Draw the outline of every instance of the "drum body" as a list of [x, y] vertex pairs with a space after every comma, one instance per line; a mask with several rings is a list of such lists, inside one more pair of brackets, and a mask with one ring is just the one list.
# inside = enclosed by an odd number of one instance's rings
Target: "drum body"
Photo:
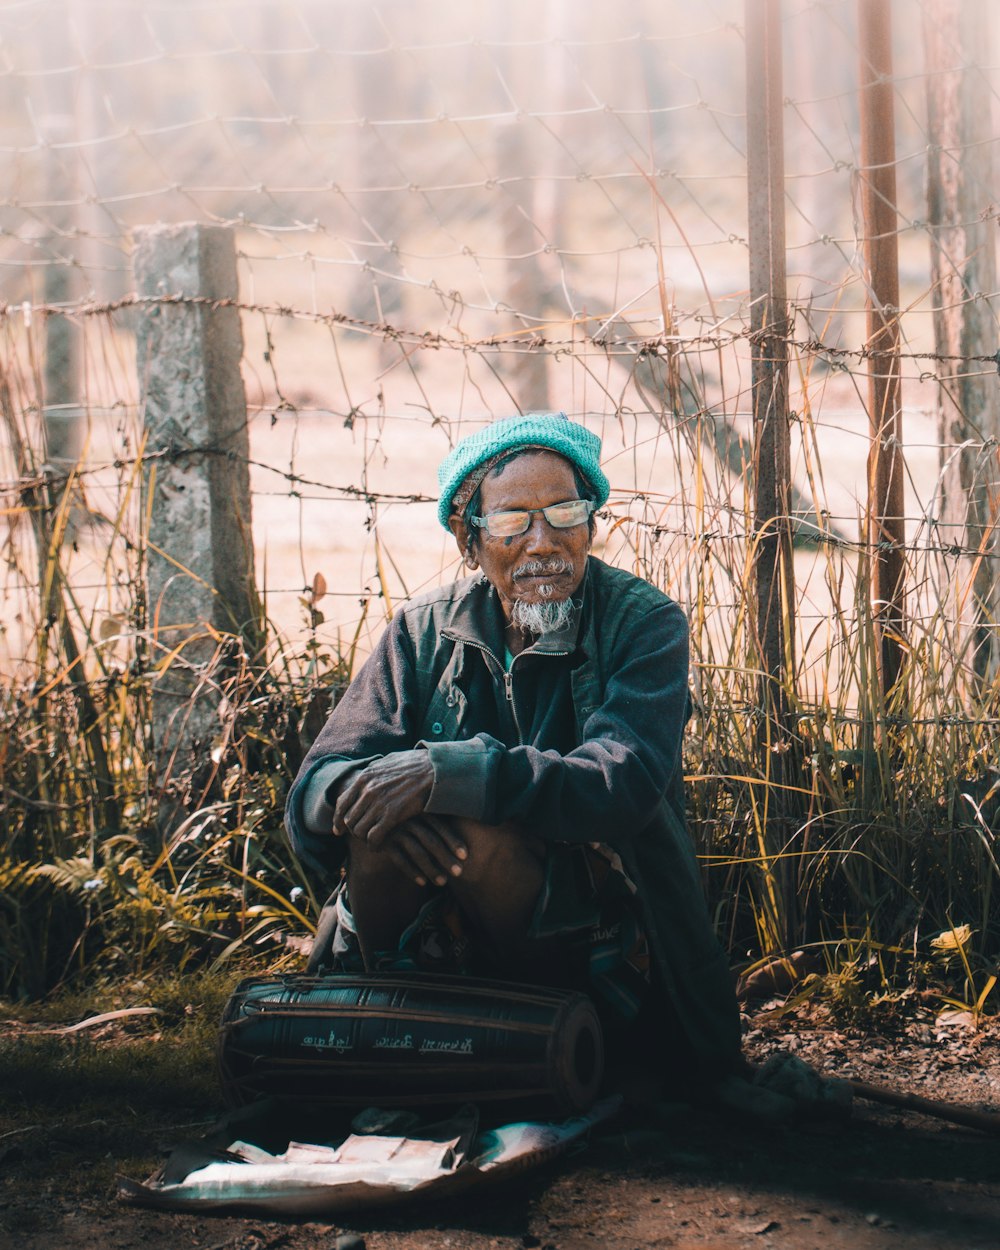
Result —
[[225, 1007], [219, 1043], [219, 1067], [224, 1092], [231, 1106], [266, 1096], [310, 1106], [404, 1106], [539, 1099], [560, 1115], [583, 1112], [596, 1098], [603, 1073], [603, 1041], [594, 1005], [583, 994], [506, 982], [414, 974], [378, 973], [250, 978], [240, 984]]

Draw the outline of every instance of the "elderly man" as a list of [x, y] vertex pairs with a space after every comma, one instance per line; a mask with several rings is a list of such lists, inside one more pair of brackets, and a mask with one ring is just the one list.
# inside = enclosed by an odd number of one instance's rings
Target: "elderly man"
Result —
[[414, 599], [394, 615], [371, 658], [343, 695], [305, 760], [289, 797], [285, 823], [298, 854], [328, 873], [343, 869], [327, 966], [344, 969], [408, 968], [566, 985], [591, 994], [612, 1040], [717, 1076], [740, 1065], [738, 1014], [726, 960], [712, 932], [684, 819], [681, 741], [689, 711], [686, 619], [678, 606], [648, 583], [591, 556], [596, 511], [609, 496], [597, 437], [561, 414], [531, 414], [495, 422], [460, 442], [440, 467], [440, 514], [472, 575]]

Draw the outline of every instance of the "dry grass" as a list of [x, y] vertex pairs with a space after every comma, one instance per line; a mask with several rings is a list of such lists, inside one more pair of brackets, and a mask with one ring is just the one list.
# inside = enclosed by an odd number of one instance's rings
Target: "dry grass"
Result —
[[[321, 483], [312, 493], [284, 482], [278, 496], [296, 495], [289, 533], [264, 508], [268, 571], [278, 570], [288, 593], [266, 597], [266, 653], [247, 656], [237, 639], [221, 640], [209, 683], [218, 694], [220, 734], [211, 760], [177, 760], [170, 787], [189, 815], [164, 843], [158, 832], [158, 798], [167, 779], [150, 777], [150, 682], [172, 659], [149, 651], [143, 593], [140, 438], [126, 403], [119, 454], [103, 461], [100, 493], [84, 465], [65, 474], [46, 469], [31, 340], [8, 341], [0, 412], [16, 495], [9, 500], [4, 556], [7, 604], [20, 604], [20, 662], [0, 691], [0, 806], [5, 832], [0, 857], [0, 994], [37, 997], [58, 986], [130, 970], [215, 967], [248, 951], [281, 960], [285, 935], [307, 929], [317, 909], [308, 881], [283, 846], [279, 817], [286, 788], [334, 690], [346, 682], [394, 601], [452, 572], [454, 557], [434, 526], [431, 506], [373, 503], [388, 492], [433, 494], [433, 462], [457, 431], [441, 420], [389, 421], [423, 394], [446, 394], [445, 370], [434, 351], [400, 366], [385, 347], [383, 390], [375, 407], [350, 393], [371, 362], [372, 345], [349, 337], [333, 351], [343, 382], [322, 413], [296, 413], [294, 403], [270, 424], [278, 390], [261, 389], [253, 418], [257, 485], [289, 467]], [[999, 690], [972, 672], [965, 564], [913, 534], [905, 672], [893, 696], [882, 698], [873, 665], [876, 643], [863, 550], [834, 534], [824, 475], [839, 482], [864, 440], [837, 427], [853, 386], [802, 364], [794, 387], [796, 480], [813, 516], [795, 553], [797, 649], [785, 672], [788, 739], [764, 747], [753, 618], [754, 550], [746, 478], [716, 456], [720, 420], [745, 430], [746, 362], [735, 347], [653, 361], [588, 345], [572, 364], [617, 414], [600, 422], [614, 488], [599, 540], [599, 555], [632, 568], [685, 603], [692, 621], [694, 714], [687, 745], [691, 820], [720, 932], [740, 964], [803, 946], [822, 953], [832, 971], [875, 955], [879, 984], [905, 985], [939, 932], [966, 922], [972, 929], [962, 976], [967, 1001], [978, 1002], [998, 951], [995, 909], [997, 779], [992, 744]], [[371, 498], [346, 502], [322, 482], [362, 482]], [[914, 482], [909, 511], [920, 518], [926, 482]], [[477, 386], [490, 362], [462, 365]], [[321, 416], [325, 435], [322, 458], [312, 452]], [[79, 590], [83, 567], [100, 593]], [[106, 353], [120, 358], [120, 327]], [[839, 503], [839, 533], [852, 526]]]

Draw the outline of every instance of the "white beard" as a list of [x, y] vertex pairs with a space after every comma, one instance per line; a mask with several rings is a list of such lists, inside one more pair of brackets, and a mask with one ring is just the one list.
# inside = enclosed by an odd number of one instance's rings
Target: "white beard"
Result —
[[[516, 599], [512, 605], [510, 621], [512, 625], [521, 632], [536, 635], [555, 632], [563, 629], [569, 624], [574, 608], [573, 599], [568, 598], [561, 600], [546, 600], [545, 602], [529, 603]], [[538, 592], [543, 595], [552, 593], [551, 587], [541, 586]]]

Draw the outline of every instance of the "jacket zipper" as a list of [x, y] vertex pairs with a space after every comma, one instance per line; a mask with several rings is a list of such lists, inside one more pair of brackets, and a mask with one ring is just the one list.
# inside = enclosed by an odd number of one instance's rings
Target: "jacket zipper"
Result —
[[523, 738], [518, 719], [512, 684], [512, 668], [517, 656], [512, 659], [511, 669], [504, 669], [503, 672], [505, 692], [506, 697], [509, 704], [518, 740], [519, 745], [523, 745]]
[[[512, 687], [512, 672], [504, 667], [493, 652], [483, 644], [466, 639], [461, 639], [463, 643], [480, 651], [488, 657], [499, 668], [503, 675], [505, 696], [510, 707], [519, 746], [523, 744], [523, 737], [517, 714]], [[516, 655], [512, 663], [517, 660]]]

